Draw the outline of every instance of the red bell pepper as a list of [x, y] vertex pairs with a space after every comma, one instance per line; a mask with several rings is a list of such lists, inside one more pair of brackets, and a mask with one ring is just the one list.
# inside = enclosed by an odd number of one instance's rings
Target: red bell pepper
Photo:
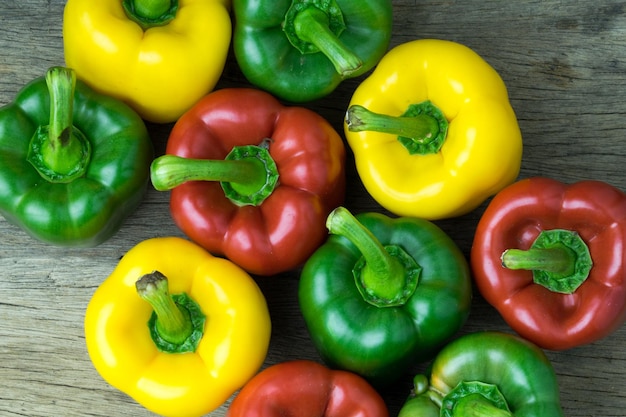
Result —
[[177, 121], [170, 134], [165, 155], [156, 159], [151, 166], [151, 181], [157, 190], [171, 190], [170, 207], [174, 221], [188, 237], [214, 254], [225, 256], [250, 273], [261, 275], [270, 275], [293, 269], [305, 261], [327, 236], [325, 221], [330, 211], [343, 202], [345, 191], [345, 148], [341, 137], [323, 117], [303, 107], [285, 106], [267, 92], [247, 88], [229, 88], [210, 93], [198, 102]]
[[388, 417], [389, 413], [383, 399], [365, 379], [351, 372], [338, 370], [331, 370], [324, 366], [315, 362], [306, 360], [294, 360], [273, 365], [258, 374], [246, 384], [232, 402], [226, 417], [279, 417], [283, 416], [298, 417]]
[[593, 342], [607, 336], [621, 326], [626, 317], [626, 194], [612, 186], [600, 181], [582, 181], [569, 185], [548, 178], [531, 178], [517, 182], [498, 193], [488, 206], [478, 224], [471, 252], [471, 264], [478, 289], [487, 301], [497, 309], [509, 325], [522, 336], [545, 349], [562, 350]]

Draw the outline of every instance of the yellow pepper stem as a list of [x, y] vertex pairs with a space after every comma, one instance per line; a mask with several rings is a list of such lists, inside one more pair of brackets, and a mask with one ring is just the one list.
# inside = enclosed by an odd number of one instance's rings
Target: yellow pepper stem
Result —
[[139, 24], [145, 30], [154, 26], [161, 26], [165, 25], [175, 18], [178, 8], [178, 0], [123, 0], [122, 5], [128, 18]]
[[411, 105], [402, 116], [392, 116], [374, 112], [360, 105], [353, 105], [348, 108], [345, 117], [346, 126], [350, 132], [372, 131], [391, 134], [398, 136], [398, 140], [402, 143], [410, 154], [425, 154], [438, 152], [446, 138], [448, 126], [448, 121], [440, 110], [430, 102], [426, 101], [422, 103]]
[[173, 296], [169, 293], [168, 279], [158, 271], [153, 272], [142, 276], [136, 283], [136, 289], [139, 296], [150, 304], [154, 311], [148, 324], [153, 340], [160, 350], [172, 353], [195, 351], [199, 342], [202, 337], [205, 318], [196, 303], [184, 294]]

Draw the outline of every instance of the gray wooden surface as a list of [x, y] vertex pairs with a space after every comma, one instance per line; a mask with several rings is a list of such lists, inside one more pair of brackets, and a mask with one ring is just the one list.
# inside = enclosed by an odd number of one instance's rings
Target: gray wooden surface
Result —
[[[525, 139], [521, 177], [544, 175], [568, 182], [591, 178], [606, 181], [625, 191], [626, 123], [626, 1], [541, 0], [500, 1], [480, 0], [395, 0], [393, 45], [425, 36], [459, 41], [476, 50], [499, 71], [507, 85]], [[63, 249], [38, 243], [1, 218], [0, 224], [0, 416], [147, 416], [151, 414], [103, 381], [91, 365], [85, 347], [82, 324], [86, 305], [99, 283], [109, 275], [122, 255], [137, 242], [154, 236], [181, 235], [168, 213], [168, 194], [150, 189], [142, 205], [111, 240], [94, 249]], [[63, 65], [62, 31], [63, 0], [5, 0], [0, 3], [0, 106], [9, 103], [22, 86], [54, 65]], [[602, 341], [563, 352], [547, 352], [558, 374], [563, 407], [567, 416], [624, 416], [626, 407], [626, 327]], [[296, 296], [298, 271], [258, 280], [269, 302], [273, 323], [273, 335], [266, 366], [283, 360], [300, 358], [319, 359], [310, 343], [298, 309]], [[358, 79], [344, 83], [332, 96], [309, 105], [341, 131], [342, 116]], [[468, 255], [474, 228], [485, 205], [461, 218], [438, 222]], [[463, 333], [487, 329], [509, 330], [497, 314], [476, 292], [472, 313]], [[363, 190], [349, 158], [349, 184], [346, 205], [354, 211], [381, 210]], [[421, 364], [383, 393], [392, 415], [396, 415], [409, 390], [412, 374], [423, 369]], [[229, 61], [219, 87], [247, 85], [233, 60]], [[158, 154], [162, 154], [171, 125], [148, 125]], [[228, 403], [210, 415], [224, 416]]]

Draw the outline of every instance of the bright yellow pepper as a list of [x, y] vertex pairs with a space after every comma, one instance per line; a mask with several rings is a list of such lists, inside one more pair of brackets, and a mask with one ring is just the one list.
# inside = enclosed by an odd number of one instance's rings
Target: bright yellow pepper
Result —
[[74, 69], [79, 77], [97, 91], [118, 98], [132, 107], [146, 120], [158, 123], [165, 123], [175, 121], [198, 100], [214, 88], [223, 70], [230, 44], [232, 26], [230, 18], [230, 0], [68, 0], [64, 12], [63, 34], [66, 65]]
[[505, 84], [496, 71], [477, 54], [465, 46], [450, 41], [426, 39], [408, 42], [395, 47], [384, 56], [373, 73], [359, 85], [352, 97], [344, 126], [348, 143], [353, 151], [358, 173], [366, 189], [379, 204], [394, 214], [424, 218], [432, 220], [459, 216], [476, 208], [490, 196], [514, 181], [519, 173], [522, 154], [522, 138], [515, 114], [509, 102]]
[[[196, 244], [178, 237], [152, 238], [139, 243], [124, 256], [112, 273], [95, 292], [86, 310], [85, 331], [87, 349], [95, 368], [110, 385], [124, 392], [148, 409], [163, 416], [197, 417], [208, 413], [221, 405], [259, 370], [266, 356], [270, 338], [271, 326], [266, 300], [255, 282], [247, 273], [230, 261], [213, 256]], [[186, 294], [192, 301], [187, 304], [181, 294]], [[183, 353], [169, 353], [172, 347], [177, 348]], [[155, 323], [148, 324], [150, 317], [158, 317]], [[202, 313], [195, 316], [194, 304]], [[161, 342], [158, 348], [152, 334]]]

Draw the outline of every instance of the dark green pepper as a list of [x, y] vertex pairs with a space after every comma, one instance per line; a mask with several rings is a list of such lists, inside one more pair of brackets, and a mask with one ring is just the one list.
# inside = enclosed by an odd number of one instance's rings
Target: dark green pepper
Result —
[[55, 245], [88, 247], [100, 244], [115, 233], [129, 214], [139, 205], [149, 180], [149, 169], [153, 156], [153, 148], [144, 122], [134, 111], [118, 100], [96, 93], [75, 77], [74, 70], [53, 66], [46, 75], [31, 82], [18, 93], [14, 101], [0, 109], [0, 213], [10, 222], [20, 227], [36, 239]]
[[236, 59], [245, 77], [253, 84], [280, 98], [294, 102], [306, 102], [328, 95], [345, 79], [358, 76], [374, 67], [387, 50], [390, 41], [392, 21], [392, 5], [390, 0], [373, 0], [367, 1], [349, 0], [233, 0], [235, 23], [233, 37], [233, 47]]
[[376, 386], [384, 386], [394, 381], [413, 364], [430, 360], [437, 352], [464, 324], [469, 314], [472, 293], [469, 269], [466, 259], [451, 238], [435, 225], [427, 220], [403, 217], [394, 219], [378, 213], [363, 213], [353, 217], [344, 207], [338, 207], [328, 217], [327, 226], [331, 234], [325, 243], [305, 263], [299, 285], [299, 299], [301, 310], [313, 342], [323, 359], [332, 367], [344, 369], [360, 374]]
[[452, 342], [441, 350], [430, 367], [430, 376], [417, 375], [414, 380], [414, 387], [407, 401], [399, 413], [400, 417], [562, 417], [563, 413], [559, 400], [559, 389], [554, 369], [542, 350], [532, 343], [514, 335], [497, 332], [479, 332], [463, 336]]

